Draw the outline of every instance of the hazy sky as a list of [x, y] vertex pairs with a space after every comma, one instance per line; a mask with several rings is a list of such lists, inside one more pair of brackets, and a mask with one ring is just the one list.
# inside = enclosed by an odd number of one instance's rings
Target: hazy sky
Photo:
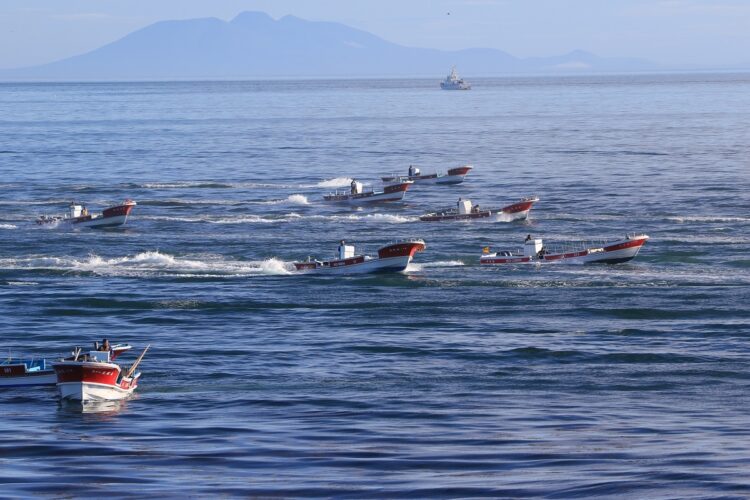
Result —
[[228, 20], [245, 9], [265, 11], [276, 18], [289, 14], [312, 20], [336, 21], [369, 31], [390, 41], [410, 46], [449, 49], [488, 47], [500, 49], [520, 57], [557, 55], [576, 49], [583, 49], [604, 56], [633, 56], [677, 66], [724, 66], [750, 62], [750, 0], [1, 0], [0, 5], [0, 69], [44, 63], [91, 50], [158, 20], [212, 17]]

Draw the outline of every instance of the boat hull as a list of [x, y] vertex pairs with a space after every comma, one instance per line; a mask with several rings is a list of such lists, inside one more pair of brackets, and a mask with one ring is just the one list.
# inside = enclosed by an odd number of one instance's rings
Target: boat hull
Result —
[[345, 259], [321, 262], [299, 262], [294, 264], [298, 271], [308, 273], [333, 274], [339, 275], [346, 274], [391, 273], [403, 272], [408, 266], [416, 252], [423, 251], [426, 247], [425, 243], [419, 240], [390, 244], [378, 250], [378, 258], [367, 258], [361, 255]]
[[467, 174], [474, 168], [468, 164], [463, 166], [450, 169], [445, 173], [438, 173], [410, 176], [396, 176], [382, 177], [383, 182], [388, 183], [396, 183], [402, 180], [406, 180], [421, 184], [440, 184], [444, 185], [459, 184], [463, 182]]
[[31, 372], [12, 375], [3, 373], [3, 368], [0, 368], [0, 387], [36, 386], [45, 385], [56, 385], [56, 376], [53, 370], [48, 370], [37, 372]]
[[551, 263], [555, 262], [573, 264], [615, 264], [627, 262], [635, 258], [644, 244], [649, 238], [645, 234], [635, 237], [613, 242], [599, 247], [591, 247], [569, 252], [547, 253], [541, 256], [527, 256], [505, 252], [505, 254], [483, 255], [480, 259], [480, 265], [497, 265], [531, 263]]
[[80, 362], [73, 361], [69, 362], [54, 363], [53, 368], [56, 374], [56, 381], [61, 399], [82, 402], [92, 402], [111, 401], [124, 399], [132, 395], [138, 384], [139, 375], [129, 378], [121, 376], [121, 368], [117, 365], [112, 363], [90, 362]]
[[349, 193], [336, 193], [323, 196], [326, 202], [344, 203], [354, 205], [358, 205], [378, 203], [401, 202], [404, 198], [405, 194], [412, 182], [411, 181], [385, 186], [384, 191], [380, 192], [373, 192], [353, 194]]
[[57, 385], [61, 399], [69, 401], [82, 402], [100, 402], [121, 400], [129, 397], [133, 394], [135, 387], [128, 389], [122, 389], [118, 387], [102, 384], [79, 382], [70, 382], [66, 383], [58, 383]]
[[460, 214], [453, 210], [449, 212], [427, 214], [420, 216], [420, 220], [429, 222], [444, 221], [469, 220], [480, 219], [492, 219], [493, 221], [504, 222], [527, 219], [530, 211], [534, 203], [538, 201], [538, 198], [528, 198], [498, 210], [492, 209], [482, 210], [475, 212]]
[[50, 368], [47, 360], [42, 358], [36, 359], [9, 358], [0, 363], [0, 387], [32, 386], [43, 385], [54, 385], [56, 382], [56, 376], [54, 370]]
[[37, 223], [43, 226], [62, 226], [80, 228], [84, 227], [91, 228], [99, 228], [114, 227], [124, 225], [127, 221], [131, 212], [135, 206], [135, 202], [128, 202], [121, 205], [107, 208], [100, 214], [83, 216], [71, 218], [40, 218]]

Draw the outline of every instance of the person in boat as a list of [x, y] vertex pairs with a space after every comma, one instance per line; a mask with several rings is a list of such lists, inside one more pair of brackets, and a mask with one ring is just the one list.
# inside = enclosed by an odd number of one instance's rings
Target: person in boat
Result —
[[97, 343], [97, 351], [105, 352], [110, 351], [111, 347], [108, 339], [104, 338], [101, 344]]
[[457, 202], [456, 209], [456, 213], [460, 213], [460, 207], [462, 202], [462, 198], [460, 196]]
[[81, 216], [84, 216], [82, 217], [88, 216], [88, 210], [86, 206], [85, 205], [82, 209]]
[[472, 207], [472, 212], [475, 213], [479, 213], [480, 209], [478, 204]]
[[530, 234], [528, 234], [524, 241], [525, 242], [527, 242], [531, 240], [532, 239]]
[[351, 190], [351, 194], [357, 194], [357, 184], [355, 179], [352, 179], [350, 186]]
[[339, 259], [343, 259], [345, 254], [345, 240], [341, 239], [340, 244], [337, 249]]

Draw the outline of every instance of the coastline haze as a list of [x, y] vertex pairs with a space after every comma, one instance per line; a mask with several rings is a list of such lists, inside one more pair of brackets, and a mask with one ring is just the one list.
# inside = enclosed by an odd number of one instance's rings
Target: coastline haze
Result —
[[85, 0], [61, 4], [49, 1], [22, 2], [13, 0], [0, 7], [0, 68], [7, 69], [44, 64], [91, 51], [158, 21], [214, 17], [227, 21], [246, 10], [264, 11], [277, 20], [289, 14], [313, 21], [337, 22], [369, 32], [392, 43], [409, 47], [451, 50], [490, 48], [503, 51], [520, 58], [554, 56], [580, 50], [606, 57], [638, 58], [656, 62], [666, 69], [741, 69], [750, 66], [747, 56], [750, 40], [745, 28], [750, 22], [750, 5], [735, 1], [714, 2], [691, 0], [598, 2], [586, 0], [562, 3], [548, 0], [532, 2], [498, 1], [487, 0], [426, 2], [421, 0], [402, 5], [388, 0], [354, 4], [331, 0], [312, 4], [291, 0], [277, 2], [224, 0], [210, 3], [190, 1], [107, 3]]

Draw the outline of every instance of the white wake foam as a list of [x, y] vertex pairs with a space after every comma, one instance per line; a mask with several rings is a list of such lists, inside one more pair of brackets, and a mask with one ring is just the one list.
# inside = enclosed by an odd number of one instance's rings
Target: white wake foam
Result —
[[106, 259], [96, 255], [90, 255], [86, 258], [35, 256], [17, 259], [0, 259], [0, 269], [21, 269], [52, 270], [76, 272], [87, 272], [104, 276], [138, 277], [159, 276], [189, 277], [273, 275], [290, 274], [294, 266], [274, 258], [261, 261], [246, 261], [226, 260], [220, 256], [208, 255], [179, 257], [157, 251], [148, 251], [129, 256]]
[[309, 205], [309, 202], [306, 196], [299, 194], [293, 194], [284, 199], [272, 200], [258, 203], [262, 204], [276, 205], [280, 204], [301, 205]]
[[308, 187], [331, 188], [347, 187], [352, 183], [352, 178], [346, 177], [339, 177], [335, 178], [322, 181], [310, 186], [305, 186]]
[[366, 222], [380, 222], [397, 224], [418, 221], [418, 216], [403, 216], [391, 214], [370, 214], [362, 215], [358, 214], [340, 215], [303, 215], [295, 212], [291, 212], [286, 214], [277, 216], [246, 215], [228, 216], [213, 216], [209, 215], [197, 216], [180, 216], [158, 215], [154, 216], [150, 215], [139, 216], [139, 220], [147, 220], [177, 222], [187, 222], [217, 224], [259, 224], [288, 223], [302, 221], [320, 221], [353, 222], [359, 221]]
[[417, 263], [412, 261], [407, 267], [406, 272], [417, 272], [422, 270], [426, 268], [447, 267], [453, 267], [462, 266], [466, 265], [461, 261], [455, 260], [451, 260], [447, 261], [441, 261], [429, 262]]
[[3, 223], [1, 224], [0, 225], [0, 229], [17, 229], [17, 226], [13, 224], [7, 224]]
[[691, 222], [704, 222], [708, 223], [717, 222], [750, 222], [750, 217], [715, 216], [675, 216], [673, 217], [667, 217], [667, 220], [680, 223]]

